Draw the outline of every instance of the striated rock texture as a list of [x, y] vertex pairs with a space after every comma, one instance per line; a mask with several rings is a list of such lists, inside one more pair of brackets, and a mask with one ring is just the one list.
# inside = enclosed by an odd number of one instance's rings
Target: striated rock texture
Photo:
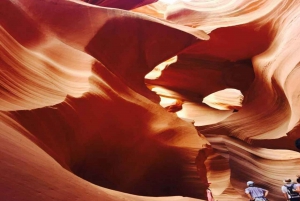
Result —
[[[282, 184], [282, 178], [289, 177], [293, 179], [299, 170], [299, 150], [295, 147], [294, 142], [300, 135], [298, 131], [299, 115], [298, 111], [299, 99], [298, 67], [300, 55], [299, 49], [300, 41], [299, 16], [300, 1], [227, 1], [177, 1], [171, 4], [156, 4], [137, 9], [137, 12], [146, 12], [151, 15], [151, 10], [156, 10], [154, 16], [161, 17], [158, 13], [163, 13], [163, 17], [178, 24], [181, 24], [203, 30], [210, 35], [210, 40], [196, 44], [177, 55], [177, 61], [169, 65], [161, 72], [161, 76], [146, 82], [161, 88], [158, 93], [164, 98], [180, 100], [182, 109], [177, 112], [178, 116], [195, 120], [195, 125], [200, 133], [205, 135], [212, 145], [214, 152], [205, 163], [208, 170], [208, 178], [212, 183], [212, 188], [219, 200], [234, 200], [245, 199], [243, 191], [247, 180], [254, 180], [257, 184], [270, 190], [270, 199], [275, 200], [283, 199], [279, 188]], [[204, 98], [227, 88], [240, 90], [244, 97], [241, 108], [237, 108], [226, 111], [209, 109], [202, 102]], [[222, 101], [221, 99], [230, 100], [231, 95], [229, 93], [227, 98], [222, 95], [219, 103], [214, 101], [214, 104], [226, 106], [229, 110], [228, 101]]]
[[300, 1], [280, 0], [215, 0], [210, 1], [182, 0], [165, 1], [145, 0], [1, 0], [0, 5], [0, 40], [1, 44], [0, 71], [0, 120], [0, 170], [2, 174], [0, 181], [0, 199], [12, 201], [89, 200], [149, 200], [174, 201], [207, 200], [205, 192], [209, 181], [215, 198], [219, 201], [246, 200], [244, 192], [246, 181], [251, 180], [270, 191], [270, 200], [283, 199], [280, 190], [283, 179], [289, 177], [293, 179], [299, 174], [300, 154], [294, 143], [299, 138], [300, 100], [299, 62], [300, 58]]

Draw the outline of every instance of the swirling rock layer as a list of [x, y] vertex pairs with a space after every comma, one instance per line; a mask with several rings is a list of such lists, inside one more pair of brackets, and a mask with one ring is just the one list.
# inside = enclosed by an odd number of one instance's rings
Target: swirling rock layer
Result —
[[300, 19], [300, 1], [283, 0], [237, 1], [232, 0], [212, 1], [130, 1], [118, 0], [108, 1], [2, 0], [0, 4], [0, 39], [1, 43], [0, 72], [0, 117], [1, 121], [0, 144], [0, 170], [3, 175], [0, 181], [0, 196], [5, 200], [64, 200], [206, 200], [206, 190], [209, 180], [215, 198], [220, 201], [245, 200], [244, 190], [246, 181], [251, 180], [270, 191], [270, 199], [277, 200], [282, 198], [280, 187], [284, 178], [289, 177], [293, 179], [299, 173], [300, 155], [293, 142], [299, 138], [299, 91]]

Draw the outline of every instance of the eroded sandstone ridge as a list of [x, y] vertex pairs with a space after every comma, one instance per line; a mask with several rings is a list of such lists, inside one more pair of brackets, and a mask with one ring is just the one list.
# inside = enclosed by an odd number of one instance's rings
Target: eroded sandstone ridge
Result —
[[144, 0], [1, 0], [0, 5], [1, 82], [0, 116], [1, 120], [0, 145], [0, 193], [1, 199], [10, 201], [55, 200], [160, 200], [173, 201], [206, 200], [207, 181], [212, 182], [211, 188], [218, 201], [245, 200], [244, 191], [246, 180], [254, 180], [257, 184], [270, 190], [270, 199], [279, 200], [281, 196], [280, 188], [283, 178], [299, 175], [300, 155], [293, 142], [299, 137], [300, 81], [299, 61], [300, 57], [300, 1], [280, 0], [214, 0], [210, 1], [182, 0], [164, 1]]

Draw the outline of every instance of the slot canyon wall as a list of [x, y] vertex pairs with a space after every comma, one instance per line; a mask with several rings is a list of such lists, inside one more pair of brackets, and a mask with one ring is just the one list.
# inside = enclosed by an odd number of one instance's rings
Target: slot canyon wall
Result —
[[269, 190], [269, 200], [284, 200], [280, 188], [284, 178], [295, 179], [300, 167], [300, 154], [294, 142], [300, 137], [299, 121], [300, 117], [300, 27], [300, 0], [214, 0], [210, 1], [184, 0], [32, 0], [0, 0], [1, 43], [0, 116], [1, 121], [0, 146], [0, 198], [9, 201], [55, 200], [68, 201], [80, 200], [177, 201], [207, 200], [206, 191], [208, 182], [217, 201], [247, 200], [244, 192], [247, 180], [253, 180], [256, 184]]

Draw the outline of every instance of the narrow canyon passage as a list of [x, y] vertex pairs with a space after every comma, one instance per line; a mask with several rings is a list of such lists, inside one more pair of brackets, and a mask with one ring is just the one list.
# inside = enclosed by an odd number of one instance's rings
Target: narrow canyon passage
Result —
[[248, 199], [245, 193], [246, 182], [251, 180], [261, 187], [268, 189], [270, 201], [283, 199], [281, 187], [285, 178], [295, 179], [299, 175], [300, 153], [294, 142], [299, 139], [300, 97], [299, 85], [300, 32], [299, 28], [300, 18], [300, 1], [248, 0], [237, 1], [233, 0], [204, 1], [190, 0], [131, 0], [99, 0], [95, 1], [79, 0], [1, 0], [0, 5], [0, 109], [0, 170], [2, 174], [0, 181], [1, 199], [12, 201], [52, 200], [61, 201], [87, 200], [178, 201], [207, 200], [206, 190], [209, 185], [216, 200], [221, 201], [243, 200]]

